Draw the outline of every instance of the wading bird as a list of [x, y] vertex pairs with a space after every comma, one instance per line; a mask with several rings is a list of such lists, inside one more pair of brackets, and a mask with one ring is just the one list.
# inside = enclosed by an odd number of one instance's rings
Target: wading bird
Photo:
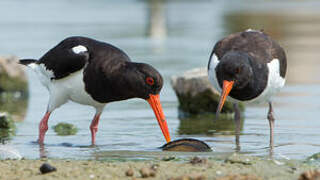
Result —
[[56, 109], [70, 100], [80, 104], [92, 106], [95, 108], [96, 112], [90, 126], [92, 145], [94, 144], [100, 116], [106, 104], [112, 102], [124, 100], [132, 98], [142, 98], [149, 102], [154, 112], [166, 141], [170, 142], [170, 135], [168, 129], [166, 120], [160, 103], [159, 94], [163, 84], [163, 79], [158, 71], [148, 64], [132, 62], [128, 56], [120, 49], [112, 45], [85, 37], [70, 37], [65, 39], [42, 56], [39, 60], [31, 59], [21, 59], [19, 63], [31, 67], [37, 74], [41, 82], [48, 90], [50, 95], [47, 110], [39, 125], [39, 135], [38, 144], [44, 144], [45, 133], [48, 129], [48, 120], [51, 113]]
[[249, 29], [249, 30], [232, 34], [224, 38], [216, 43], [210, 57], [208, 65], [208, 72], [209, 80], [216, 89], [221, 92], [221, 96], [217, 110], [217, 118], [221, 110], [228, 95], [235, 103], [234, 104], [236, 129], [236, 143], [239, 148], [240, 118], [240, 111], [238, 105], [238, 101], [265, 102], [269, 103], [268, 117], [270, 129], [270, 148], [273, 149], [273, 144], [274, 118], [271, 97], [281, 89], [284, 85], [287, 66], [287, 62], [285, 53], [282, 47], [263, 32]]

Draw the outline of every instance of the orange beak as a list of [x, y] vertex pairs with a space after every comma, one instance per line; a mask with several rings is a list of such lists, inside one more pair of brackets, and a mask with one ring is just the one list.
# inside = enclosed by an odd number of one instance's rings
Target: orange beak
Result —
[[167, 143], [171, 141], [169, 132], [167, 124], [162, 108], [160, 101], [159, 94], [156, 95], [150, 94], [150, 98], [148, 99], [147, 100], [152, 108], [158, 121], [158, 123], [165, 138], [167, 142]]
[[217, 118], [218, 120], [219, 114], [221, 111], [226, 99], [232, 88], [234, 83], [234, 81], [230, 81], [224, 80], [223, 83], [223, 87], [219, 102], [219, 104], [217, 108], [216, 115], [216, 120]]

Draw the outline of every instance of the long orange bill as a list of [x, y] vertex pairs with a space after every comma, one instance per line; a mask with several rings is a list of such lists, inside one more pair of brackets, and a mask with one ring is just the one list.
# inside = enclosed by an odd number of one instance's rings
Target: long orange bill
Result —
[[234, 82], [235, 81], [230, 81], [224, 80], [223, 83], [223, 87], [219, 102], [219, 104], [217, 108], [216, 115], [216, 119], [218, 119], [220, 113], [227, 97], [231, 90], [233, 86]]
[[150, 94], [150, 98], [148, 99], [147, 100], [152, 108], [158, 121], [158, 123], [165, 138], [167, 142], [167, 143], [171, 141], [170, 136], [170, 135], [167, 124], [162, 108], [160, 101], [159, 94], [156, 95]]

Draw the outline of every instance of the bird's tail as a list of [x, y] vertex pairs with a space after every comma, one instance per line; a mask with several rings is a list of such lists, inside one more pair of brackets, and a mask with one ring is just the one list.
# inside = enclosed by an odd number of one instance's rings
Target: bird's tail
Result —
[[27, 66], [33, 63], [36, 63], [38, 61], [34, 59], [20, 59], [19, 62], [19, 64], [26, 65]]

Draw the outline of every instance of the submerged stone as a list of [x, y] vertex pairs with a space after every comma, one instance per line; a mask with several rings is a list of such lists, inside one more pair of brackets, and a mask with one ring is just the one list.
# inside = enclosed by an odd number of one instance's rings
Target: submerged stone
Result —
[[0, 113], [0, 142], [2, 142], [2, 143], [7, 140], [13, 135], [15, 135], [15, 133], [16, 127], [14, 122], [10, 115], [7, 113]]
[[188, 138], [184, 139], [181, 139], [173, 141], [170, 142], [162, 146], [161, 149], [164, 151], [171, 151], [188, 152], [207, 152], [212, 151], [210, 147], [205, 143], [202, 141], [194, 139]]
[[59, 135], [61, 136], [74, 135], [76, 134], [78, 130], [76, 126], [72, 124], [68, 123], [59, 123], [53, 127], [55, 132]]
[[[213, 113], [215, 114], [217, 107], [219, 103], [220, 95], [218, 91], [214, 89], [208, 79], [207, 70], [206, 68], [197, 68], [186, 72], [180, 76], [173, 76], [171, 79], [171, 84], [178, 98], [179, 102], [179, 108], [180, 112], [179, 116], [186, 116], [207, 113]], [[221, 113], [234, 113], [233, 107], [233, 103], [227, 100], [224, 105], [222, 109]], [[240, 102], [239, 106], [242, 112], [244, 109], [244, 105]]]

